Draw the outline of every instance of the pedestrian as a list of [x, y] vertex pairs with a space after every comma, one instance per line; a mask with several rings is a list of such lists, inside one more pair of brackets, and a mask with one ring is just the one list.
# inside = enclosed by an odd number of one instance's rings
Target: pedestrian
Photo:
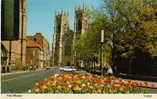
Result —
[[109, 67], [107, 71], [107, 75], [109, 76], [113, 75], [113, 72], [111, 67]]

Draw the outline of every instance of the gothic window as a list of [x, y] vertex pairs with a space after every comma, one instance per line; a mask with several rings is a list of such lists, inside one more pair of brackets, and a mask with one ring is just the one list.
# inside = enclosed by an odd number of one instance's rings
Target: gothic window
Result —
[[156, 11], [155, 16], [157, 16], [157, 12]]
[[82, 21], [80, 17], [78, 20], [78, 31], [80, 32], [82, 28]]

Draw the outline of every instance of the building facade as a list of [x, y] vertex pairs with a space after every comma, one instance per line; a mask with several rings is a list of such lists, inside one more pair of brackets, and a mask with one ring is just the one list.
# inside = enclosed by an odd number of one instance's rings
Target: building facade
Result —
[[[81, 35], [87, 32], [89, 23], [87, 22], [89, 21], [88, 18], [88, 9], [83, 7], [83, 8], [78, 7], [80, 8], [75, 8], [75, 15], [74, 30], [74, 34], [73, 43], [74, 45], [77, 41], [78, 40], [80, 39], [80, 35]], [[80, 60], [76, 59], [77, 54], [74, 47], [73, 48], [73, 63], [76, 67], [76, 65], [82, 67], [84, 66], [82, 65], [84, 65], [82, 60]]]
[[88, 9], [86, 8], [76, 8], [75, 10], [75, 14], [74, 31], [72, 31], [69, 27], [68, 14], [62, 11], [56, 14], [55, 17], [54, 33], [53, 38], [53, 45], [52, 50], [53, 54], [52, 59], [53, 65], [57, 66], [68, 65], [74, 65], [74, 49], [73, 44], [74, 44], [76, 40], [78, 40], [80, 35], [85, 33], [87, 31], [88, 27]]
[[8, 52], [8, 65], [11, 66], [17, 64], [13, 61], [18, 61], [22, 64], [21, 65], [25, 66], [26, 62], [26, 40], [27, 26], [26, 28], [27, 20], [27, 11], [26, 0], [2, 0], [2, 27], [1, 25], [2, 31], [2, 40], [1, 44], [5, 47]]
[[64, 47], [63, 42], [64, 44], [64, 34], [68, 32], [69, 27], [68, 14], [62, 11], [60, 12], [58, 12], [55, 16], [55, 20], [54, 31], [54, 35], [53, 50], [53, 65], [58, 65], [56, 66], [60, 65], [59, 66], [63, 65], [63, 56], [64, 52], [63, 51]]
[[42, 34], [43, 33], [36, 33], [35, 35], [31, 36], [27, 36], [27, 46], [26, 50], [27, 48], [26, 53], [27, 53], [26, 57], [27, 55], [26, 61], [27, 65], [33, 65], [38, 67], [39, 68], [43, 68], [49, 66], [49, 55], [50, 57], [49, 52], [49, 44], [47, 40], [46, 40]]
[[42, 57], [44, 58], [42, 58], [43, 62], [43, 67], [47, 67], [49, 64], [49, 55], [50, 57], [49, 52], [49, 44], [47, 40], [48, 39], [45, 39], [43, 35], [41, 34], [43, 33], [37, 33], [34, 35], [34, 39], [35, 38], [37, 43], [41, 46], [43, 53]]
[[27, 66], [31, 66], [29, 65], [37, 67], [38, 68], [42, 68], [43, 64], [42, 60], [43, 62], [42, 57], [42, 49], [39, 44], [35, 41], [31, 40], [29, 40], [28, 39], [27, 44], [26, 53], [27, 51], [26, 58], [26, 62]]
[[75, 8], [75, 21], [74, 26], [75, 24], [75, 29], [76, 35], [84, 34], [87, 30], [88, 28], [88, 9], [86, 8]]

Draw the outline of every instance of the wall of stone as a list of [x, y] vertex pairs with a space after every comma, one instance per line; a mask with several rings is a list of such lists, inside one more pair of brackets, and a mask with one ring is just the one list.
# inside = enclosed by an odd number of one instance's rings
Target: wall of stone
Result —
[[[22, 52], [21, 49], [21, 40], [17, 40], [15, 41], [11, 41], [11, 60], [14, 60], [12, 61], [17, 60], [21, 61], [21, 57], [22, 58], [22, 64], [25, 65], [26, 65], [26, 61], [25, 63], [26, 57], [26, 41], [23, 41], [23, 46], [22, 44], [23, 50]], [[2, 41], [2, 43], [8, 51], [8, 57], [9, 55], [9, 54], [10, 50], [9, 52], [10, 46], [10, 41]], [[23, 53], [22, 56], [21, 55], [21, 53]]]

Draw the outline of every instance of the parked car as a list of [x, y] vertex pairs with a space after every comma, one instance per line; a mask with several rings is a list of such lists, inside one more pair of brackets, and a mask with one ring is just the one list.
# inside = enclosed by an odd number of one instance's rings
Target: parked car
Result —
[[44, 69], [48, 70], [52, 68], [51, 67], [47, 67]]
[[64, 67], [60, 67], [59, 70], [69, 72], [76, 71], [75, 67], [73, 66], [62, 66]]
[[28, 68], [29, 71], [35, 71], [36, 70], [36, 66], [30, 65]]

